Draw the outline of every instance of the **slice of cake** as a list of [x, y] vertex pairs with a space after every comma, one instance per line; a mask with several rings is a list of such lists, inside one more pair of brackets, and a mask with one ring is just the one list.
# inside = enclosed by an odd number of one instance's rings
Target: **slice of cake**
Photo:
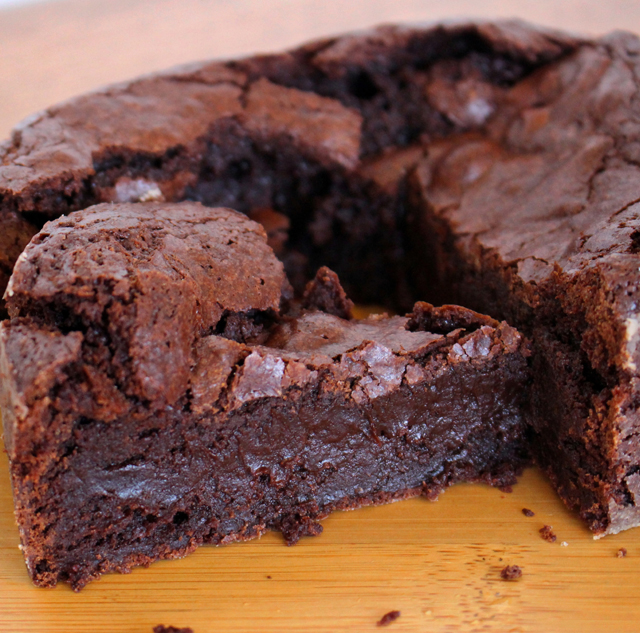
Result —
[[102, 573], [183, 555], [203, 543], [224, 543], [256, 537], [269, 529], [280, 530], [289, 544], [322, 531], [318, 521], [330, 512], [422, 494], [432, 497], [455, 481], [481, 481], [509, 486], [528, 457], [525, 437], [528, 375], [526, 343], [513, 327], [462, 308], [418, 303], [409, 317], [374, 317], [360, 321], [347, 318], [351, 306], [334, 273], [324, 268], [307, 287], [302, 304], [287, 304], [289, 288], [281, 264], [269, 248], [262, 227], [238, 213], [195, 203], [99, 205], [46, 224], [17, 263], [6, 296], [11, 319], [0, 328], [0, 354], [5, 435], [23, 551], [34, 583], [45, 587], [64, 580], [77, 589]]

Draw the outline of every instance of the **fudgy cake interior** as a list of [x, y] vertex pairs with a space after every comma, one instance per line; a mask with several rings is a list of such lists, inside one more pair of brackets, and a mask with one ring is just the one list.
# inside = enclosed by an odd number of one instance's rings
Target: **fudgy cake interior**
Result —
[[455, 481], [480, 481], [507, 486], [528, 458], [525, 437], [528, 371], [526, 343], [513, 327], [465, 309], [418, 303], [409, 317], [373, 317], [360, 321], [347, 318], [352, 306], [334, 273], [324, 267], [306, 289], [302, 303], [287, 303], [288, 289], [282, 265], [268, 247], [262, 227], [237, 213], [194, 203], [100, 205], [48, 224], [27, 248], [12, 277], [7, 303], [12, 319], [1, 326], [3, 391], [6, 435], [23, 549], [34, 583], [46, 587], [65, 580], [77, 589], [102, 573], [182, 555], [203, 543], [224, 543], [252, 538], [269, 529], [280, 530], [289, 544], [322, 530], [317, 521], [330, 512], [422, 494], [433, 497]]

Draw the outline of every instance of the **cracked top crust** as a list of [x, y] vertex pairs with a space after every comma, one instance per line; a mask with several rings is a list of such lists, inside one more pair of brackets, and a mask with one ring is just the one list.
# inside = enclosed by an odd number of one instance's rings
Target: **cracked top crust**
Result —
[[[534, 310], [554, 294], [568, 313], [586, 313], [589, 361], [604, 374], [615, 370], [631, 376], [640, 364], [640, 342], [637, 334], [640, 207], [640, 63], [640, 41], [635, 35], [617, 32], [598, 41], [583, 44], [576, 51], [537, 70], [513, 86], [491, 86], [472, 78], [453, 83], [445, 61], [431, 70], [439, 78], [431, 98], [435, 106], [457, 118], [468, 130], [431, 143], [413, 178], [429, 211], [455, 229], [455, 247], [464, 257], [488, 269], [503, 270], [513, 293], [521, 295]], [[485, 117], [479, 130], [472, 121], [473, 115]], [[566, 284], [566, 290], [559, 292], [556, 284]]]
[[[613, 365], [630, 377], [640, 365], [640, 340], [637, 314], [640, 183], [639, 39], [623, 32], [592, 41], [511, 21], [492, 24], [454, 24], [423, 28], [389, 26], [312, 43], [287, 53], [197, 65], [127, 83], [50, 108], [23, 124], [0, 150], [0, 212], [20, 229], [0, 257], [0, 268], [6, 275], [31, 228], [25, 218], [49, 216], [104, 200], [179, 200], [199, 176], [217, 159], [208, 144], [240, 139], [272, 146], [272, 153], [286, 146], [323, 164], [376, 183], [382, 190], [396, 193], [399, 176], [386, 183], [381, 173], [409, 173], [425, 151], [427, 155], [414, 176], [430, 212], [456, 227], [456, 243], [472, 262], [493, 257], [511, 277], [514, 287], [526, 287], [531, 305], [536, 308], [539, 288], [563, 275], [567, 284], [588, 274], [604, 301], [590, 303], [570, 292], [559, 300], [581, 305], [597, 341], [590, 361], [603, 374]], [[319, 213], [308, 223], [314, 248], [338, 233], [326, 229], [353, 211], [340, 209], [334, 215]], [[123, 176], [114, 166], [135, 156], [138, 162], [163, 160], [163, 182], [135, 173]], [[211, 128], [223, 121], [234, 123], [231, 135], [210, 137]], [[311, 182], [309, 200], [322, 188], [322, 177]], [[368, 225], [358, 219], [339, 226], [340, 230]], [[394, 97], [410, 104], [406, 110], [395, 110]], [[213, 190], [221, 176], [217, 171], [208, 186]], [[262, 186], [272, 175], [252, 181]], [[296, 252], [291, 257], [303, 260], [308, 254]]]
[[[194, 203], [140, 203], [115, 205], [102, 204], [46, 224], [20, 258], [6, 294], [11, 318], [0, 326], [0, 371], [6, 384], [2, 393], [8, 451], [12, 456], [27, 451], [50, 432], [48, 424], [37, 422], [41, 406], [70, 380], [84, 396], [74, 401], [74, 417], [112, 422], [140, 412], [173, 408], [196, 416], [231, 412], [259, 398], [285, 398], [292, 389], [332, 390], [361, 405], [406, 386], [429, 380], [462, 364], [487, 372], [510, 356], [522, 362], [528, 346], [515, 329], [455, 305], [438, 308], [420, 302], [409, 317], [380, 316], [354, 321], [318, 309], [313, 283], [306, 298], [309, 309], [294, 306], [284, 315], [278, 311], [288, 289], [282, 266], [267, 244], [263, 227], [229, 209], [210, 209]], [[323, 267], [314, 283], [322, 285], [320, 306], [343, 313], [350, 304], [335, 273]], [[246, 321], [240, 329], [228, 328], [233, 318]], [[35, 424], [33, 433], [16, 433], [17, 428]], [[246, 323], [263, 326], [259, 334]], [[238, 334], [241, 340], [231, 340], [230, 332]], [[427, 331], [434, 324], [438, 332]]]
[[[518, 261], [520, 276], [526, 281], [538, 281], [551, 274], [554, 263], [571, 274], [590, 260], [611, 252], [630, 252], [632, 227], [624, 222], [637, 216], [640, 170], [633, 155], [637, 151], [640, 114], [637, 104], [640, 69], [628, 46], [640, 46], [636, 37], [619, 34], [599, 45], [585, 46], [567, 58], [544, 67], [511, 88], [490, 87], [482, 97], [489, 113], [483, 133], [458, 134], [433, 144], [418, 173], [431, 207], [459, 227], [459, 232], [480, 237], [485, 248], [495, 249], [506, 262]], [[450, 110], [468, 103], [451, 84], [439, 92], [441, 101], [448, 89]]]
[[12, 317], [36, 315], [61, 329], [101, 326], [129, 349], [133, 386], [126, 387], [145, 399], [172, 402], [184, 391], [191, 365], [195, 337], [215, 330], [228, 315], [277, 314], [288, 285], [282, 266], [268, 246], [263, 228], [243, 215], [228, 209], [208, 208], [196, 203], [140, 203], [115, 205], [103, 204], [48, 223], [29, 245], [19, 260], [6, 292], [8, 309]]
[[[7, 225], [11, 241], [0, 252], [0, 286], [9, 276], [16, 256], [46, 219], [102, 202], [175, 201], [194, 198], [212, 206], [230, 206], [250, 214], [254, 207], [272, 207], [287, 214], [296, 203], [292, 195], [319, 205], [309, 226], [312, 244], [292, 245], [290, 262], [316, 256], [306, 251], [326, 243], [335, 226], [350, 238], [358, 232], [366, 243], [379, 218], [388, 242], [398, 242], [392, 208], [380, 212], [376, 220], [367, 217], [357, 201], [345, 204], [345, 209], [332, 210], [331, 187], [341, 180], [395, 197], [400, 183], [431, 144], [453, 132], [480, 127], [502, 117], [506, 107], [503, 93], [516, 91], [534, 69], [565, 59], [573, 52], [603, 47], [556, 31], [536, 28], [517, 21], [492, 23], [450, 24], [427, 27], [388, 26], [311, 43], [289, 52], [230, 61], [196, 64], [125, 83], [54, 106], [22, 123], [0, 150], [0, 222]], [[359, 285], [339, 270], [350, 293]], [[279, 159], [278, 168], [288, 176], [268, 172]], [[383, 244], [382, 249], [390, 253], [397, 247]], [[299, 225], [291, 230], [301, 242]], [[450, 86], [453, 76], [458, 77], [457, 89]], [[339, 261], [322, 261], [338, 269]], [[297, 289], [301, 284], [290, 274]]]
[[[183, 76], [154, 77], [78, 98], [37, 115], [15, 130], [11, 142], [0, 148], [0, 203], [5, 199], [3, 206], [23, 212], [36, 211], [55, 216], [63, 199], [58, 200], [58, 207], [49, 207], [34, 188], [52, 186], [66, 196], [87, 196], [92, 194], [84, 190], [102, 163], [117, 155], [164, 156], [167, 152], [201, 154], [204, 150], [204, 140], [212, 125], [227, 119], [235, 121], [250, 135], [264, 141], [284, 136], [299, 152], [349, 169], [356, 165], [359, 153], [361, 115], [355, 110], [344, 106], [338, 101], [307, 92], [276, 85], [263, 78], [248, 85], [241, 73], [234, 73], [220, 64], [207, 67], [207, 82]], [[118, 200], [118, 191], [112, 200]]]
[[[260, 138], [287, 135], [299, 150], [326, 163], [333, 163], [349, 169], [356, 165], [362, 148], [360, 142], [362, 115], [350, 94], [325, 97], [312, 78], [340, 81], [362, 68], [390, 73], [403, 64], [429, 63], [443, 54], [452, 55], [457, 47], [463, 50], [472, 41], [523, 64], [538, 65], [565, 54], [580, 42], [576, 38], [554, 31], [533, 28], [515, 20], [491, 24], [454, 24], [423, 28], [388, 26], [313, 43], [287, 53], [224, 63], [196, 64], [121, 84], [57, 105], [29, 118], [16, 128], [10, 141], [0, 146], [0, 211], [40, 212], [50, 215], [107, 200], [91, 190], [92, 179], [106, 159], [138, 152], [150, 157], [161, 157], [170, 152], [201, 154], [210, 127], [223, 119], [232, 119]], [[58, 192], [59, 196], [40, 195], [42, 187]]]

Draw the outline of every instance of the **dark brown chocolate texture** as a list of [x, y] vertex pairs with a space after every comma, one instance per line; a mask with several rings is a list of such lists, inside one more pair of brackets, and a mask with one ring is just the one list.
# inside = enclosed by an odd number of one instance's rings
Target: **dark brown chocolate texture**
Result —
[[379, 627], [387, 626], [396, 620], [400, 618], [401, 612], [397, 610], [393, 610], [383, 615], [381, 619], [375, 624]]
[[[124, 203], [91, 207], [47, 224], [19, 259], [6, 294], [11, 319], [0, 326], [3, 411], [23, 549], [34, 583], [47, 587], [63, 579], [78, 588], [102, 573], [184, 554], [203, 543], [223, 543], [252, 538], [269, 529], [280, 530], [288, 543], [322, 532], [318, 521], [336, 508], [351, 508], [425, 493], [432, 497], [456, 480], [479, 480], [507, 486], [528, 458], [524, 443], [528, 348], [518, 332], [503, 322], [467, 328], [472, 319], [465, 309], [445, 310], [452, 326], [446, 334], [407, 325], [416, 316], [347, 320], [330, 313], [349, 303], [336, 275], [327, 269], [318, 274], [320, 306], [313, 304], [313, 285], [307, 295], [310, 309], [280, 314], [281, 297], [288, 291], [281, 264], [267, 245], [263, 227], [236, 212], [188, 203]], [[261, 327], [258, 335], [229, 337], [229, 316]]]
[[354, 305], [352, 301], [348, 298], [341, 286], [337, 274], [326, 267], [322, 267], [318, 271], [314, 279], [307, 284], [303, 296], [303, 307], [309, 309], [317, 309], [344, 319], [350, 319], [353, 315], [352, 313]]
[[539, 531], [543, 539], [551, 543], [556, 541], [557, 537], [553, 530], [552, 526], [548, 525], [544, 525]]
[[520, 579], [522, 576], [522, 568], [517, 565], [508, 565], [503, 568], [500, 573], [501, 578], [506, 581], [514, 581]]
[[[14, 296], [14, 319], [5, 328], [4, 372], [14, 372], [5, 393], [9, 442], [35, 442], [43, 474], [67, 450], [66, 464], [84, 454], [74, 438], [48, 447], [34, 418], [18, 426], [11, 416], [46, 415], [36, 404], [61, 392], [53, 404], [85, 414], [58, 413], [64, 437], [113, 432], [106, 419], [126, 419], [139, 426], [139, 441], [177, 447], [181, 416], [227, 416], [238, 429], [248, 429], [234, 407], [254, 407], [257, 418], [284, 425], [284, 413], [270, 413], [268, 402], [283, 397], [299, 418], [312, 406], [311, 394], [334, 397], [344, 386], [311, 387], [327, 368], [318, 359], [328, 357], [332, 368], [363, 344], [349, 370], [368, 368], [348, 401], [359, 408], [378, 391], [391, 400], [431, 358], [463, 359], [472, 366], [498, 338], [506, 356], [504, 320], [530, 337], [532, 384], [529, 447], [567, 505], [576, 509], [597, 536], [640, 525], [639, 369], [640, 171], [640, 41], [626, 32], [591, 41], [514, 22], [418, 28], [390, 26], [312, 43], [282, 54], [195, 65], [104, 90], [52, 108], [24, 123], [0, 149], [0, 283], [5, 283], [25, 242], [50, 219], [100, 202], [199, 202], [208, 207], [231, 207], [262, 222], [298, 299], [322, 265], [337, 273], [345, 292], [326, 274], [307, 292], [307, 304], [330, 312], [287, 313], [293, 296], [285, 281], [278, 305], [244, 310], [222, 306], [185, 323], [172, 344], [188, 353], [188, 362], [177, 362], [175, 385], [162, 389], [169, 365], [157, 376], [129, 356], [138, 336], [126, 302], [98, 283], [84, 303], [79, 295]], [[168, 489], [195, 481], [167, 475], [166, 498], [156, 491], [154, 510], [146, 513], [123, 500], [113, 522], [126, 536], [107, 535], [102, 547], [119, 538], [131, 543], [156, 530], [175, 540], [166, 552], [124, 549], [122, 562], [97, 566], [76, 562], [76, 573], [46, 566], [60, 554], [51, 540], [46, 554], [31, 555], [30, 565], [41, 585], [66, 577], [78, 586], [102, 571], [184, 552], [200, 543], [247, 538], [267, 528], [284, 529], [290, 540], [317, 529], [317, 519], [333, 507], [383, 500], [385, 492], [353, 493], [348, 503], [337, 500], [337, 482], [329, 501], [303, 494], [305, 510], [276, 506], [272, 487], [302, 481], [308, 467], [287, 454], [277, 473], [256, 456], [247, 470], [259, 478], [251, 502], [262, 499], [261, 518], [219, 514], [237, 490], [220, 490], [218, 508], [203, 510], [191, 496], [179, 510]], [[94, 467], [134, 486], [150, 466], [147, 452], [124, 443], [121, 454]], [[342, 321], [347, 298], [412, 313], [407, 320]], [[203, 438], [194, 456], [175, 450], [166, 468], [193, 461], [196, 474], [211, 446], [222, 446], [230, 469], [234, 435]], [[404, 353], [413, 358], [402, 374], [377, 368], [377, 344], [392, 352], [380, 356], [393, 364]], [[47, 517], [29, 517], [18, 499], [17, 512], [23, 530], [45, 530]], [[520, 435], [514, 432], [514, 445], [500, 458], [511, 475], [521, 459]], [[181, 315], [195, 304], [179, 301], [186, 287], [200, 282], [191, 277], [167, 295]], [[480, 461], [462, 475], [433, 475], [436, 490], [453, 480], [478, 476]], [[429, 328], [434, 348], [420, 358], [413, 344]], [[14, 487], [32, 466], [12, 454]], [[335, 464], [331, 459], [309, 478], [333, 480]], [[186, 447], [197, 432], [195, 418], [187, 418], [182, 441]], [[167, 262], [170, 271], [148, 271], [149, 296], [155, 295], [152, 275], [182, 275]], [[150, 405], [163, 412], [156, 427], [144, 418]], [[459, 303], [479, 312], [413, 303], [425, 300], [437, 305]], [[100, 520], [98, 503], [85, 524]], [[367, 432], [382, 447], [389, 438]], [[139, 350], [167, 361], [157, 349]], [[182, 396], [187, 364], [190, 387]], [[270, 434], [251, 426], [256, 437]]]

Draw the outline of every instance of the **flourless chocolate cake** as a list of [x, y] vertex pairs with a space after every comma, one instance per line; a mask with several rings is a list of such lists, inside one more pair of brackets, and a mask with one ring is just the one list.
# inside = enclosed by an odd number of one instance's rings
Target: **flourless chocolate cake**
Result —
[[224, 543], [256, 537], [268, 529], [279, 529], [290, 544], [321, 531], [318, 521], [335, 508], [350, 508], [423, 494], [435, 497], [449, 483], [478, 480], [508, 486], [526, 461], [527, 345], [514, 328], [463, 308], [417, 303], [410, 316], [347, 320], [350, 304], [335, 274], [324, 267], [307, 288], [301, 305], [286, 305], [289, 288], [280, 262], [268, 246], [263, 228], [237, 212], [190, 203], [102, 204], [46, 224], [19, 259], [9, 285], [7, 304], [12, 320], [1, 325], [5, 442], [11, 459], [17, 515], [25, 558], [34, 582], [45, 587], [66, 580], [76, 589], [101, 573], [182, 555], [203, 543]]
[[[285, 364], [286, 343], [269, 343], [287, 319], [334, 319], [350, 332], [350, 300], [387, 306], [398, 313], [413, 311], [414, 302], [459, 303], [516, 327], [532, 341], [530, 417], [528, 446], [569, 507], [575, 508], [597, 537], [640, 525], [639, 364], [640, 176], [640, 39], [625, 32], [591, 40], [511, 22], [418, 27], [389, 26], [312, 43], [286, 53], [195, 65], [105, 89], [52, 108], [26, 121], [0, 149], [0, 266], [5, 284], [20, 252], [45, 221], [99, 203], [199, 202], [208, 207], [232, 207], [261, 223], [289, 281], [262, 308], [224, 307], [198, 317], [216, 339], [267, 348]], [[84, 354], [93, 316], [74, 312], [77, 306], [16, 295], [17, 277], [5, 295], [14, 318], [5, 325], [5, 353], [15, 380], [37, 380], [20, 364], [44, 342], [60, 362], [59, 377]], [[126, 361], [119, 369], [115, 392], [126, 399], [144, 385], [150, 403], [155, 389], [164, 399], [182, 393], [187, 365], [176, 365], [176, 383], [166, 392], [162, 377], [172, 373], [171, 363], [156, 350], [146, 349], [147, 365]], [[5, 421], [8, 444], [33, 441], [29, 425]], [[19, 505], [21, 487], [30, 481], [12, 456], [13, 483], [24, 533], [26, 517]], [[453, 309], [450, 329], [422, 328], [448, 337], [457, 328], [475, 336], [483, 328], [461, 326], [461, 313]], [[125, 312], [104, 319], [94, 345], [99, 350], [110, 324], [126, 318]], [[192, 331], [169, 334], [166, 340], [186, 351]], [[176, 285], [176, 315], [195, 307], [177, 298], [192, 291]], [[137, 349], [145, 350], [145, 328], [118, 333], [115, 342], [141, 331]], [[97, 310], [117, 290], [101, 285]], [[94, 418], [69, 416], [69, 424], [93, 424]], [[40, 582], [53, 582], [57, 572], [44, 570]], [[27, 388], [5, 381], [5, 393]], [[279, 527], [271, 514], [265, 525]]]

